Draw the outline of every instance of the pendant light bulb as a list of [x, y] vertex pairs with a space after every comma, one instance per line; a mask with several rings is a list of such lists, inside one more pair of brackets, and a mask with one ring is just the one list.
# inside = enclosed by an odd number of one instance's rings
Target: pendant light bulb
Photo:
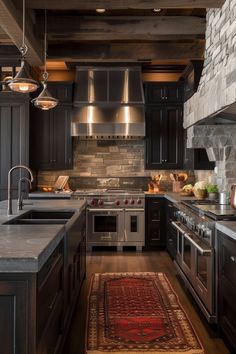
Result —
[[53, 108], [58, 105], [59, 100], [53, 97], [52, 96], [47, 88], [47, 84], [48, 76], [46, 64], [47, 52], [47, 26], [46, 9], [45, 11], [45, 24], [44, 43], [44, 68], [42, 86], [43, 84], [43, 89], [39, 96], [31, 101], [35, 106], [36, 107], [43, 110], [49, 110]]
[[39, 86], [39, 83], [31, 78], [25, 62], [25, 57], [28, 50], [28, 48], [25, 43], [25, 0], [23, 0], [23, 26], [22, 30], [23, 34], [22, 41], [22, 45], [20, 49], [19, 49], [21, 53], [22, 57], [21, 62], [21, 66], [20, 70], [13, 79], [9, 80], [7, 83], [11, 90], [17, 92], [24, 93], [28, 93], [36, 91]]

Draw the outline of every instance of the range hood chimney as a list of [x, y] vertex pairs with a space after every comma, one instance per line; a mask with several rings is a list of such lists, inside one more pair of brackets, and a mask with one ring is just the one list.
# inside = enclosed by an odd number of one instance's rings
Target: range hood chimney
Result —
[[144, 96], [141, 78], [141, 67], [76, 67], [76, 79], [74, 99], [74, 112], [72, 122], [72, 136], [79, 136], [84, 139], [88, 138], [100, 139], [98, 138], [109, 139], [116, 139], [141, 138], [145, 136], [145, 125]]

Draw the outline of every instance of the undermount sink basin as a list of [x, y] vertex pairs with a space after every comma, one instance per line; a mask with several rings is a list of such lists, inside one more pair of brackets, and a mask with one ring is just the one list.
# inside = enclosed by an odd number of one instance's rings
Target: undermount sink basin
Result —
[[4, 223], [6, 225], [16, 225], [39, 224], [64, 224], [74, 215], [74, 211], [58, 211], [44, 210], [46, 211], [38, 210], [32, 210], [30, 211], [25, 213]]

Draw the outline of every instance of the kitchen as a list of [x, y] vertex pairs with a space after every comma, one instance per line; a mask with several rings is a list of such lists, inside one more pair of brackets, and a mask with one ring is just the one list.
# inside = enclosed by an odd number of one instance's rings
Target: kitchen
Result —
[[[236, 351], [235, 332], [235, 264], [236, 213], [234, 195], [236, 150], [235, 143], [236, 62], [235, 55], [236, 37], [235, 32], [236, 2], [231, 0], [173, 1], [83, 1], [0, 0], [0, 56], [1, 78], [0, 107], [0, 311], [0, 353], [30, 354], [116, 352], [156, 352], [231, 353]], [[122, 318], [122, 306], [128, 302], [120, 295], [111, 297], [112, 274], [122, 274], [119, 281], [137, 282], [137, 294], [148, 296], [142, 292], [144, 277], [159, 285], [159, 293], [168, 288], [174, 298], [176, 293], [180, 301], [180, 310], [193, 345], [181, 336], [174, 337], [172, 314], [164, 325], [158, 316], [158, 325], [152, 323], [152, 315], [148, 324], [138, 323], [146, 335], [134, 340], [132, 329], [124, 334], [125, 322], [110, 327], [109, 322], [97, 335], [93, 309], [101, 305], [99, 300], [93, 304], [98, 276], [103, 277], [107, 300], [103, 304], [107, 309], [110, 300]], [[166, 334], [159, 335], [160, 323]], [[178, 334], [185, 330], [179, 324]], [[123, 278], [134, 273], [136, 278]], [[152, 280], [156, 271], [159, 279]], [[137, 296], [129, 303], [139, 301]], [[149, 307], [146, 301], [145, 315]]]

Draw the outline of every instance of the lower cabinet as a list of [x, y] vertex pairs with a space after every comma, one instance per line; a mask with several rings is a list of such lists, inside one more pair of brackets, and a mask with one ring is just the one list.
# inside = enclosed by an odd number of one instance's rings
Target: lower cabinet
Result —
[[226, 235], [222, 233], [218, 232], [218, 280], [218, 303], [219, 325], [221, 330], [224, 334], [228, 340], [235, 352], [236, 350], [236, 304], [235, 300], [236, 296], [236, 241]]
[[177, 249], [177, 233], [176, 229], [172, 226], [171, 222], [175, 220], [175, 213], [177, 210], [173, 203], [167, 200], [166, 201], [166, 245], [168, 253], [170, 254], [172, 258], [175, 258], [176, 257]]
[[166, 241], [165, 234], [165, 209], [164, 211], [165, 206], [165, 202], [164, 198], [160, 197], [147, 197], [145, 201], [145, 247], [150, 248], [157, 246], [165, 246]]
[[83, 211], [74, 223], [67, 230], [63, 239], [46, 262], [38, 273], [0, 273], [0, 354], [57, 354], [61, 353], [66, 335], [69, 328], [76, 301], [84, 279], [86, 270], [86, 264], [85, 211]]

